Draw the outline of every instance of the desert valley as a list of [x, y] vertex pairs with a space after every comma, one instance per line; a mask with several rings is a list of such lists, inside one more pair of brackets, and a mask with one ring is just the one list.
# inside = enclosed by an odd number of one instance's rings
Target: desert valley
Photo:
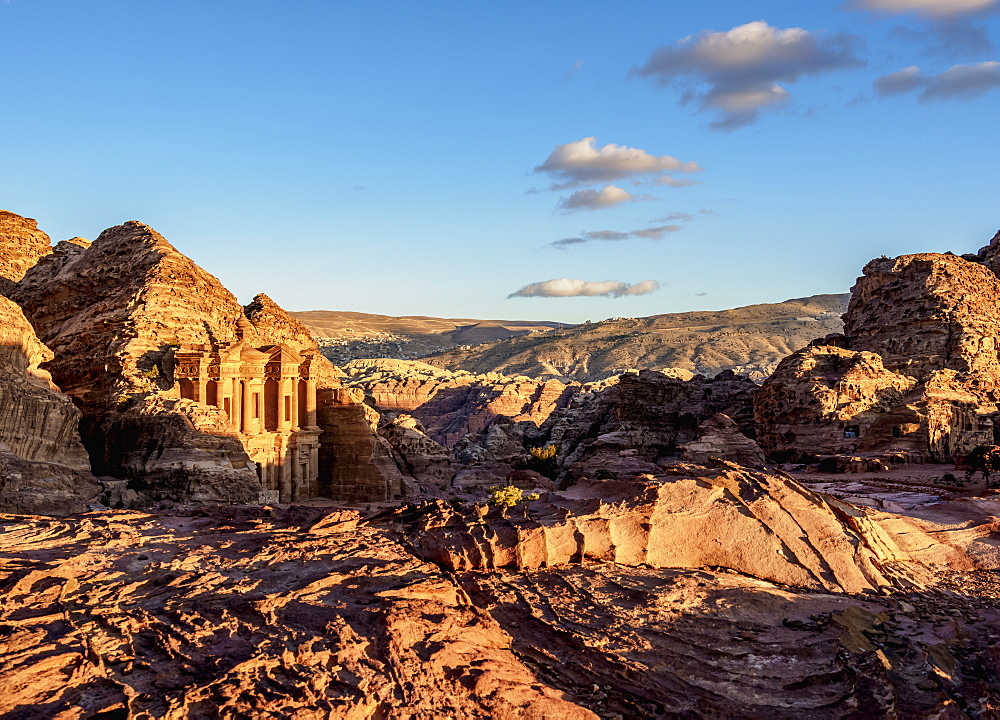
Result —
[[1000, 720], [1000, 142], [1000, 0], [758, 0], [504, 3], [229, 0], [2, 0], [1, 13], [0, 193], [0, 720]]
[[[2, 619], [0, 711], [7, 717], [618, 717], [994, 717], [1000, 701], [1000, 496], [990, 483], [988, 450], [1000, 443], [1000, 234], [974, 255], [920, 254], [874, 260], [863, 268], [840, 323], [841, 296], [824, 296], [717, 313], [616, 320], [587, 326], [503, 329], [512, 336], [414, 359], [361, 357], [334, 366], [302, 323], [261, 293], [246, 306], [152, 228], [135, 221], [53, 245], [33, 220], [0, 213], [3, 354], [0, 417]], [[627, 371], [579, 377], [578, 357], [615, 355], [620, 329], [628, 329]], [[671, 355], [654, 333], [673, 333]]]

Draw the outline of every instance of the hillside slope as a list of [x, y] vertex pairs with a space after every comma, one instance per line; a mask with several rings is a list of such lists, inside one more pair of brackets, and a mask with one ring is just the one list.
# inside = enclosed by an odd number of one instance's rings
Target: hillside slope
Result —
[[389, 316], [356, 312], [318, 310], [288, 313], [302, 323], [314, 334], [325, 355], [335, 362], [342, 363], [355, 359], [384, 358], [414, 358], [463, 346], [494, 342], [534, 332], [567, 327], [564, 323], [540, 321], [452, 319], [417, 316]]
[[846, 294], [828, 294], [720, 311], [703, 311], [660, 315], [643, 318], [618, 318], [521, 336], [472, 348], [457, 349], [426, 357], [423, 361], [451, 370], [464, 370], [478, 374], [492, 372], [533, 377], [554, 377], [585, 381], [595, 381], [626, 370], [676, 368], [710, 376], [727, 369], [756, 378], [763, 378], [770, 374], [781, 359], [819, 337], [842, 330], [841, 315], [846, 309], [850, 296]]

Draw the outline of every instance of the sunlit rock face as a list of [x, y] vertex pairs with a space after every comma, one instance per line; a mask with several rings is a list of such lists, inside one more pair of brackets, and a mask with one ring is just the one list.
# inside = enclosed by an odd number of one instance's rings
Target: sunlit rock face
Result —
[[925, 459], [947, 461], [962, 456], [978, 445], [994, 443], [993, 418], [1000, 396], [1000, 281], [989, 265], [1000, 241], [996, 239], [978, 255], [918, 254], [870, 261], [852, 291], [852, 298], [844, 320], [844, 335], [829, 336], [786, 358], [757, 395], [756, 410], [760, 444], [766, 451], [784, 459], [805, 453], [826, 454], [857, 452], [909, 451]]
[[52, 251], [50, 238], [43, 232], [38, 229], [36, 221], [4, 210], [0, 210], [0, 295], [9, 294], [27, 271], [37, 263], [39, 259]]
[[787, 476], [747, 470], [731, 462], [711, 467], [676, 465], [668, 473], [640, 474], [624, 480], [587, 482], [508, 511], [495, 510], [484, 516], [479, 508], [458, 509], [442, 502], [420, 517], [410, 540], [420, 554], [444, 566], [458, 570], [530, 569], [590, 561], [669, 568], [723, 567], [771, 581], [820, 590], [854, 593], [914, 585], [911, 579], [888, 569], [896, 562], [908, 559], [889, 537], [848, 507], [809, 491]]
[[555, 412], [567, 406], [575, 394], [588, 387], [580, 383], [533, 379], [522, 376], [513, 377], [494, 373], [475, 375], [465, 372], [453, 372], [417, 361], [382, 359], [378, 360], [355, 360], [344, 366], [345, 383], [362, 388], [376, 406], [387, 411], [411, 414], [419, 420], [428, 436], [445, 447], [452, 447], [467, 435], [486, 431], [497, 417], [504, 417], [517, 422], [530, 422], [539, 427]]
[[49, 373], [39, 368], [39, 364], [52, 358], [52, 352], [40, 342], [18, 306], [4, 297], [0, 297], [0, 511], [57, 514], [82, 511], [99, 489], [90, 474], [88, 457], [80, 441], [78, 429], [80, 413], [72, 403], [51, 381]]
[[510, 508], [435, 502], [374, 512], [308, 507], [205, 507], [157, 515], [121, 510], [65, 519], [0, 515], [0, 555], [17, 558], [0, 571], [3, 587], [0, 716], [53, 716], [414, 718], [743, 718], [950, 717], [959, 701], [967, 716], [987, 716], [1000, 699], [995, 646], [997, 554], [988, 552], [997, 509], [994, 500], [958, 501], [946, 522], [903, 518], [845, 505], [807, 490], [785, 476], [720, 463], [716, 467], [676, 466], [673, 473], [579, 486]]
[[[314, 496], [319, 490], [320, 465], [317, 395], [325, 389], [339, 387], [336, 369], [322, 356], [306, 330], [266, 296], [260, 295], [246, 308], [212, 276], [174, 248], [157, 231], [136, 221], [106, 229], [93, 243], [67, 241], [29, 270], [11, 293], [55, 355], [46, 366], [84, 412], [82, 431], [96, 472], [129, 479], [152, 499], [246, 502], [286, 502]], [[385, 500], [389, 493], [384, 490], [368, 500]]]

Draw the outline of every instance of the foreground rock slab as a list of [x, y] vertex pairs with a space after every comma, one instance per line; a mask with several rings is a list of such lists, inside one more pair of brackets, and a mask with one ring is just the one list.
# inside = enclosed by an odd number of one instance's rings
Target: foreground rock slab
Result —
[[971, 585], [952, 572], [949, 592], [911, 589], [880, 596], [802, 590], [719, 569], [662, 568], [592, 560], [519, 570], [447, 572], [415, 555], [394, 524], [343, 510], [296, 507], [287, 509], [215, 508], [180, 517], [117, 511], [64, 518], [0, 516], [0, 716], [5, 718], [222, 717], [287, 718], [732, 718], [989, 717], [1000, 706], [997, 605], [1000, 588], [994, 574], [980, 570]]
[[424, 717], [567, 718], [583, 720], [598, 717], [567, 694], [544, 683], [510, 649], [511, 639], [488, 613], [470, 604], [450, 577], [407, 552], [378, 529], [358, 525], [357, 514], [298, 509], [280, 516], [160, 517], [123, 511], [64, 520], [0, 516], [0, 583], [3, 589], [0, 617], [0, 716], [7, 718], [70, 717], [234, 717], [313, 718]]

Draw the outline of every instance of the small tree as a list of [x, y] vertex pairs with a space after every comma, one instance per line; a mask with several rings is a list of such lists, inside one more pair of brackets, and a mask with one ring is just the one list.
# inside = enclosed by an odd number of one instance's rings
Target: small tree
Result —
[[527, 464], [527, 469], [534, 471], [554, 481], [558, 475], [557, 456], [557, 448], [552, 444], [542, 447], [529, 448], [529, 452], [531, 457]]

